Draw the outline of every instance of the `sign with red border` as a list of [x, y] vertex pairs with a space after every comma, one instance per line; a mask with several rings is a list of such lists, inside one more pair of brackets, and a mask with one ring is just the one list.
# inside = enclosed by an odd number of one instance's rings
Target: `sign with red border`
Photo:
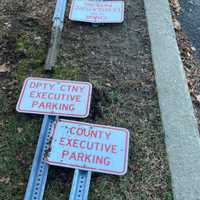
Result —
[[73, 0], [72, 3], [70, 11], [69, 17], [71, 20], [78, 21], [94, 23], [119, 23], [123, 22], [124, 18], [124, 2], [122, 1], [101, 1], [81, 0]]
[[52, 133], [52, 140], [50, 146], [50, 150], [47, 155], [47, 164], [53, 165], [80, 169], [89, 171], [93, 171], [111, 174], [120, 175], [124, 175], [127, 170], [128, 157], [129, 141], [129, 132], [127, 129], [115, 127], [85, 123], [73, 121], [65, 120], [61, 120], [56, 122]]
[[16, 108], [18, 112], [39, 114], [50, 115], [56, 115], [63, 116], [76, 117], [83, 118], [89, 115], [90, 104], [91, 100], [92, 86], [90, 83], [86, 82], [72, 81], [41, 78], [31, 78], [26, 79], [23, 86]]

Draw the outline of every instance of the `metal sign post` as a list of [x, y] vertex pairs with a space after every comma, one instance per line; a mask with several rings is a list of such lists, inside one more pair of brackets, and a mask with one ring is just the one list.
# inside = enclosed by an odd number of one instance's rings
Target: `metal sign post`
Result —
[[100, 125], [91, 124], [80, 122], [65, 120], [60, 119], [60, 120], [56, 122], [55, 127], [52, 133], [51, 138], [52, 138], [49, 151], [46, 158], [47, 162], [52, 165], [67, 167], [76, 168], [74, 175], [70, 196], [69, 200], [87, 200], [91, 177], [92, 171], [101, 172], [111, 174], [120, 175], [124, 175], [127, 170], [128, 159], [129, 139], [129, 132], [127, 129]]
[[32, 164], [32, 168], [27, 187], [25, 195], [24, 200], [42, 200], [45, 188], [48, 172], [48, 164], [44, 161], [45, 151], [47, 150], [50, 137], [51, 129], [53, 125], [54, 117], [46, 116], [45, 116], [43, 120], [38, 142], [33, 162]]
[[[33, 78], [28, 78], [25, 81], [16, 109], [20, 112], [26, 113], [43, 114], [45, 115], [42, 125], [36, 150], [28, 183], [25, 195], [24, 200], [42, 200], [43, 198], [49, 167], [48, 163], [51, 163], [53, 157], [48, 155], [58, 148], [56, 147], [51, 151], [49, 153], [49, 145], [52, 144], [52, 137], [57, 125], [61, 121], [58, 116], [64, 116], [84, 118], [88, 116], [89, 112], [91, 98], [92, 88], [91, 84], [86, 82], [70, 81], [49, 79]], [[65, 156], [59, 165], [75, 168], [72, 186], [69, 200], [87, 200], [89, 189], [92, 171], [121, 175], [125, 174], [127, 169], [128, 155], [128, 145], [129, 135], [128, 130], [120, 128], [95, 125], [89, 124], [85, 124], [85, 126], [90, 126], [95, 129], [95, 128], [100, 127], [109, 131], [112, 138], [107, 144], [102, 146], [102, 150], [106, 151], [106, 155], [110, 150], [111, 161], [104, 163], [104, 166], [93, 165], [89, 165], [85, 162], [81, 163], [70, 164], [69, 159], [66, 164], [67, 151], [65, 152]], [[120, 1], [115, 2], [109, 1], [105, 4], [103, 0], [98, 5], [87, 0], [73, 1], [70, 13], [70, 19], [77, 21], [85, 21], [93, 23], [119, 23], [123, 21], [124, 17], [124, 2]], [[57, 0], [54, 16], [50, 46], [44, 68], [49, 71], [55, 65], [59, 48], [61, 33], [63, 28], [64, 18], [67, 0]], [[119, 133], [120, 132], [118, 140], [112, 134]], [[77, 124], [81, 127], [85, 123], [72, 122]], [[97, 12], [90, 15], [91, 8]], [[119, 164], [116, 164], [120, 157], [123, 161]], [[112, 141], [116, 142], [116, 146], [108, 143]], [[83, 158], [83, 153], [79, 153], [79, 159]], [[88, 154], [85, 159], [90, 161]], [[77, 16], [84, 18], [80, 20]], [[106, 138], [109, 139], [109, 132]], [[113, 158], [111, 154], [116, 154]], [[89, 19], [87, 16], [87, 11], [89, 15]], [[62, 138], [60, 143], [64, 142]], [[119, 149], [116, 151], [117, 145]], [[103, 164], [101, 160], [99, 164]], [[82, 7], [80, 9], [80, 2]]]
[[86, 200], [88, 199], [88, 195], [89, 191], [91, 177], [92, 173], [91, 171], [87, 171], [76, 169], [74, 173], [74, 174], [70, 196], [69, 200]]
[[[58, 117], [55, 121], [55, 117], [45, 116], [43, 122], [37, 147], [28, 184], [27, 189], [24, 200], [42, 200], [45, 186], [48, 172], [48, 164], [45, 162], [49, 145], [51, 134], [52, 126], [57, 123], [59, 115], [63, 116], [84, 118], [88, 116], [89, 112], [91, 99], [92, 90], [92, 86], [89, 82], [72, 81], [51, 79], [41, 78], [35, 78], [31, 77], [26, 79], [25, 81], [16, 107], [17, 111], [25, 113], [43, 114], [47, 114]], [[80, 179], [79, 173], [76, 173], [77, 181], [81, 180], [88, 184], [90, 181], [88, 174], [85, 177], [83, 172]], [[84, 186], [82, 183], [82, 188], [85, 192], [84, 191], [86, 197], [86, 192], [89, 190], [89, 185]], [[79, 185], [78, 183], [74, 185]]]
[[61, 35], [63, 27], [64, 21], [64, 17], [66, 8], [67, 0], [57, 0], [56, 6], [53, 18], [53, 23], [51, 36], [50, 47], [48, 51], [48, 53], [44, 67], [45, 70], [50, 70], [55, 66], [58, 52], [60, 43]]

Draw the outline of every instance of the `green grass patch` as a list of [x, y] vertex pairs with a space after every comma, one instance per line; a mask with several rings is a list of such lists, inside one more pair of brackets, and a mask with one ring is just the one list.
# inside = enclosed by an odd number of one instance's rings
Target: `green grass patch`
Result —
[[57, 65], [53, 70], [52, 78], [64, 80], [79, 80], [80, 78], [80, 68], [76, 65], [69, 66], [65, 66]]
[[16, 74], [15, 75], [17, 80], [21, 82], [29, 76], [42, 76], [44, 72], [43, 71], [43, 65], [45, 60], [47, 49], [47, 45], [46, 47], [45, 43], [39, 43], [39, 44], [34, 40], [33, 36], [31, 36], [27, 34], [23, 34], [17, 39], [16, 44], [16, 52], [17, 54], [21, 54], [24, 56], [23, 57], [19, 62], [17, 66]]
[[28, 174], [29, 174], [32, 161], [33, 157], [33, 153], [35, 150], [38, 135], [40, 124], [40, 119], [35, 117], [28, 117], [22, 114], [15, 115], [5, 117], [1, 116], [1, 122], [0, 145], [0, 164], [1, 162], [0, 169], [0, 199], [7, 199], [11, 200], [12, 199], [19, 200], [23, 198], [24, 194], [24, 190], [27, 183]]
[[[46, 75], [43, 67], [47, 51], [47, 46], [45, 44], [38, 44], [31, 35], [27, 33], [23, 33], [16, 41], [16, 55], [21, 55], [15, 71], [12, 73], [13, 79], [18, 81], [15, 87], [11, 84], [6, 86], [7, 89], [0, 95], [0, 129], [1, 127], [0, 137], [0, 199], [4, 199], [13, 200], [11, 199], [19, 200], [23, 199], [31, 168], [31, 165], [35, 152], [41, 124], [41, 117], [29, 114], [17, 114], [14, 112], [17, 100], [21, 91], [24, 80], [29, 76], [38, 77], [45, 77]], [[63, 177], [59, 177], [57, 169], [51, 166], [49, 174], [49, 178], [44, 199], [58, 200], [65, 199], [70, 190], [70, 182], [63, 183]], [[67, 66], [57, 65], [51, 73], [51, 78], [69, 80], [79, 80], [80, 76], [80, 69], [77, 65]], [[12, 91], [11, 96], [6, 95], [6, 91]], [[16, 102], [11, 104], [9, 98]], [[62, 169], [58, 172], [62, 174]], [[72, 179], [67, 178], [68, 181]], [[17, 96], [16, 93], [16, 88], [17, 90]]]

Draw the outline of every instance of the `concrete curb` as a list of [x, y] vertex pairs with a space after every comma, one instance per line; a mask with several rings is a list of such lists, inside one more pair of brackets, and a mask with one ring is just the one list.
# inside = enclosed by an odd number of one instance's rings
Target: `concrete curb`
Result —
[[165, 136], [165, 140], [168, 156], [172, 180], [173, 195], [175, 200], [200, 200], [200, 138], [191, 100], [189, 93], [184, 70], [176, 40], [176, 37], [173, 26], [170, 11], [168, 0], [144, 0], [149, 32], [151, 43], [152, 55], [155, 73], [162, 120]]

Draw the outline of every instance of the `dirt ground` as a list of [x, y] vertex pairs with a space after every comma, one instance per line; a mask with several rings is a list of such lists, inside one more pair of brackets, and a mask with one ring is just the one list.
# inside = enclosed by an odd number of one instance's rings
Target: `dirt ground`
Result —
[[[162, 130], [153, 69], [151, 58], [149, 40], [143, 2], [139, 0], [126, 0], [125, 20], [123, 24], [111, 25], [105, 25], [94, 28], [89, 24], [70, 22], [66, 16], [60, 53], [57, 66], [48, 76], [54, 78], [89, 81], [94, 85], [90, 116], [83, 121], [129, 128], [131, 135], [128, 173], [121, 177], [94, 173], [92, 178], [89, 199], [94, 200], [169, 200], [173, 199], [171, 191], [170, 176], [164, 142], [164, 134]], [[23, 199], [40, 128], [42, 117], [33, 115], [16, 113], [15, 107], [21, 88], [24, 79], [29, 76], [43, 77], [48, 75], [42, 70], [47, 52], [51, 28], [51, 18], [55, 2], [44, 0], [36, 1], [21, 0], [17, 1], [9, 0], [0, 0], [0, 65], [3, 70], [0, 74], [0, 180], [0, 199], [11, 200]], [[69, 195], [73, 173], [73, 170], [56, 167], [50, 167], [47, 186], [44, 199], [59, 200], [66, 199]]]

